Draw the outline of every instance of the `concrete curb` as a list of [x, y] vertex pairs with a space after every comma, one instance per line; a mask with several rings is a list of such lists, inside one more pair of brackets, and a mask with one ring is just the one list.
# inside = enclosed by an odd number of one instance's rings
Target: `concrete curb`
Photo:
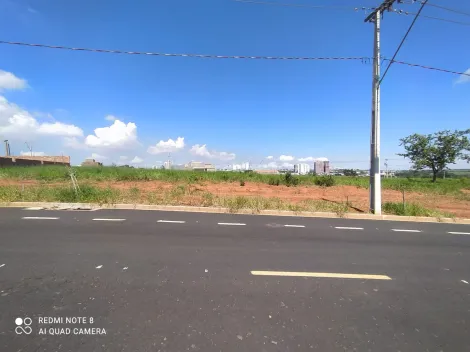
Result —
[[[0, 203], [0, 207], [33, 207], [42, 208], [45, 210], [85, 210], [92, 211], [102, 209], [133, 210], [146, 210], [169, 211], [192, 212], [215, 213], [230, 213], [229, 208], [214, 207], [178, 206], [156, 205], [130, 204], [124, 204], [102, 205], [87, 203], [71, 203], [27, 202], [12, 202], [10, 203]], [[307, 217], [330, 218], [339, 218], [365, 220], [405, 221], [410, 222], [444, 223], [463, 224], [470, 224], [470, 219], [450, 218], [414, 217], [409, 216], [381, 215], [354, 213], [347, 213], [340, 217], [337, 213], [325, 212], [300, 212], [272, 210], [263, 210], [256, 212], [250, 209], [241, 209], [236, 214], [264, 215], [269, 216], [290, 216]]]

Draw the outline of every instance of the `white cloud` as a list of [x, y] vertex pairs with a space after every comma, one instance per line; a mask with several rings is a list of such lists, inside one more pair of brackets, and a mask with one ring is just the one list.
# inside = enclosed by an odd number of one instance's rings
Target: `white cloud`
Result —
[[281, 155], [279, 158], [280, 161], [290, 161], [294, 160], [294, 157], [293, 156], [285, 155]]
[[[32, 155], [33, 156], [45, 156], [45, 153], [43, 152], [34, 152], [33, 150]], [[20, 154], [22, 156], [31, 156], [31, 152], [29, 151], [23, 152], [25, 151], [21, 151]]]
[[111, 115], [107, 115], [105, 118], [105, 120], [110, 121], [114, 121], [118, 119], [114, 116], [112, 115]]
[[97, 153], [92, 153], [90, 157], [87, 158], [90, 159], [94, 159], [100, 161], [100, 160], [104, 160], [109, 159], [105, 156], [101, 155]]
[[63, 141], [64, 146], [69, 148], [76, 149], [83, 149], [87, 147], [77, 138], [75, 137], [65, 137], [64, 136]]
[[267, 156], [266, 159], [269, 160], [273, 160], [274, 157], [272, 156]]
[[185, 145], [184, 141], [184, 137], [178, 137], [176, 140], [170, 139], [167, 141], [160, 140], [155, 146], [150, 146], [147, 150], [148, 153], [153, 154], [176, 152], [183, 149]]
[[0, 133], [11, 136], [25, 137], [34, 135], [39, 136], [62, 136], [66, 137], [83, 136], [83, 131], [75, 125], [70, 125], [59, 122], [49, 123], [51, 122], [39, 123], [31, 113], [15, 104], [10, 102], [4, 97], [0, 95]]
[[129, 158], [126, 156], [120, 156], [119, 159], [123, 161], [127, 160]]
[[134, 164], [138, 164], [143, 162], [143, 159], [139, 158], [141, 157], [135, 156], [133, 160], [132, 159], [130, 163]]
[[470, 83], [470, 68], [464, 72], [465, 74], [460, 75], [458, 79], [457, 79], [455, 83], [457, 84]]
[[75, 125], [70, 125], [64, 124], [60, 122], [55, 122], [53, 123], [44, 123], [39, 126], [38, 131], [39, 134], [50, 135], [62, 136], [73, 137], [78, 137], [83, 136], [83, 130]]
[[307, 157], [303, 158], [299, 158], [298, 160], [301, 162], [311, 162], [315, 161], [315, 158], [313, 157]]
[[294, 167], [294, 164], [285, 162], [281, 165], [282, 168], [286, 168], [290, 169]]
[[96, 128], [94, 131], [95, 135], [88, 135], [85, 140], [85, 145], [95, 148], [98, 147], [109, 148], [113, 149], [126, 148], [136, 145], [138, 143], [137, 138], [137, 127], [134, 123], [130, 122], [126, 124], [121, 121], [116, 119], [110, 127]]
[[229, 160], [233, 160], [237, 157], [235, 153], [222, 152], [218, 152], [214, 150], [210, 151], [207, 148], [206, 144], [202, 145], [196, 144], [197, 145], [193, 145], [189, 152], [193, 155], [204, 157], [212, 159], [216, 159], [228, 161]]
[[11, 73], [6, 71], [0, 70], [0, 90], [20, 90], [25, 88], [28, 86], [26, 80], [16, 77], [15, 75]]
[[262, 169], [277, 169], [278, 167], [277, 163], [275, 162], [270, 162], [266, 164], [261, 164], [259, 167]]

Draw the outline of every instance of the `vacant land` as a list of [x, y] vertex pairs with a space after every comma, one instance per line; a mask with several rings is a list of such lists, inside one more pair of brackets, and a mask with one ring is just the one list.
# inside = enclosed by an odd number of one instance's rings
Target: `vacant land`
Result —
[[[368, 178], [360, 177], [332, 177], [269, 175], [250, 173], [222, 172], [208, 173], [185, 171], [140, 169], [113, 167], [87, 168], [73, 168], [80, 186], [80, 192], [76, 193], [71, 186], [69, 171], [62, 167], [41, 167], [19, 168], [0, 168], [0, 202], [25, 201], [48, 201], [110, 203], [130, 203], [213, 206], [225, 206], [234, 211], [243, 208], [251, 208], [254, 212], [264, 209], [273, 209], [301, 211], [332, 211], [341, 214], [348, 212], [368, 212]], [[435, 184], [426, 178], [395, 178], [383, 180], [383, 193], [384, 211], [402, 215], [452, 216], [470, 218], [470, 179], [466, 178], [438, 180]], [[403, 194], [405, 198], [406, 207], [403, 207]]]

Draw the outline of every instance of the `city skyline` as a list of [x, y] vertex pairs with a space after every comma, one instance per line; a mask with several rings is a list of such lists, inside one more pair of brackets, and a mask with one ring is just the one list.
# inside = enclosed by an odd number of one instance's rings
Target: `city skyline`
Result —
[[[0, 48], [2, 56], [0, 71], [0, 138], [11, 140], [12, 154], [28, 153], [25, 142], [32, 144], [34, 153], [46, 155], [70, 155], [75, 165], [90, 156], [106, 164], [154, 165], [171, 151], [175, 162], [186, 163], [192, 160], [201, 160], [222, 167], [229, 163], [249, 162], [255, 165], [268, 156], [276, 157], [260, 164], [288, 167], [305, 159], [327, 155], [335, 167], [367, 169], [369, 164], [371, 67], [368, 60], [309, 60], [231, 59], [123, 55], [26, 47], [2, 44]], [[185, 0], [183, 8], [172, 2], [143, 1], [137, 10], [129, 4], [103, 1], [76, 15], [76, 4], [39, 2], [31, 12], [31, 4], [24, 0], [12, 2], [0, 1], [2, 7], [0, 27], [6, 34], [13, 27], [18, 40], [75, 47], [102, 48], [159, 53], [191, 53], [234, 56], [241, 55], [320, 58], [343, 57], [371, 58], [373, 26], [364, 22], [362, 11], [336, 12], [332, 9], [319, 10], [204, 0], [201, 4]], [[468, 97], [470, 86], [468, 77], [396, 64], [392, 66], [382, 86], [382, 111], [381, 168], [387, 158], [391, 169], [408, 169], [410, 164], [396, 155], [402, 151], [398, 140], [413, 133], [432, 133], [440, 130], [468, 128]], [[399, 55], [400, 60], [463, 72], [469, 70], [468, 47], [455, 47], [456, 42], [466, 42], [465, 34], [458, 25], [422, 18], [414, 27]], [[389, 58], [393, 54], [411, 18], [389, 12], [382, 23], [382, 53]], [[216, 15], [203, 23], [196, 19], [204, 14], [202, 4], [210, 6]], [[331, 27], [325, 15], [335, 13], [342, 26]], [[398, 4], [399, 9], [416, 11], [418, 4]], [[426, 8], [426, 15], [442, 16], [437, 8]], [[465, 9], [465, 4], [452, 0], [448, 5]], [[469, 167], [465, 162], [459, 162], [454, 168]], [[168, 28], [167, 35], [157, 35], [162, 28]], [[328, 25], [329, 32], [318, 31]], [[240, 28], [240, 18], [247, 22]], [[371, 8], [377, 3], [368, 0]]]

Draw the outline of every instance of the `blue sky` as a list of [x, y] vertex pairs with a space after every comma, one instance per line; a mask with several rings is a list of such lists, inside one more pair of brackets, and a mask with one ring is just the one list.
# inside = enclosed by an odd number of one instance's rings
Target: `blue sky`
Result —
[[[0, 86], [3, 106], [0, 111], [0, 137], [11, 139], [13, 152], [26, 151], [24, 140], [30, 141], [35, 151], [51, 154], [70, 154], [74, 165], [91, 155], [102, 156], [105, 163], [134, 161], [143, 166], [166, 160], [169, 149], [176, 164], [198, 159], [210, 161], [220, 166], [247, 161], [257, 164], [294, 162], [300, 158], [328, 157], [334, 166], [367, 168], [369, 153], [372, 65], [355, 61], [308, 61], [224, 60], [103, 54], [0, 45]], [[362, 22], [366, 15], [363, 11], [303, 8], [242, 3], [231, 0], [170, 0], [129, 2], [121, 1], [0, 0], [0, 40], [18, 41], [68, 46], [173, 53], [193, 53], [227, 55], [294, 56], [372, 56], [373, 24]], [[470, 80], [458, 84], [459, 76], [394, 64], [382, 85], [382, 158], [399, 159], [395, 154], [401, 151], [398, 139], [413, 133], [431, 133], [438, 130], [470, 128]], [[463, 72], [470, 68], [470, 27], [420, 18], [396, 59]], [[413, 18], [386, 12], [382, 25], [382, 55], [391, 57]], [[284, 0], [283, 3], [354, 7], [379, 5], [380, 1], [362, 0]], [[428, 6], [422, 14], [469, 22], [470, 18]], [[457, 0], [431, 0], [437, 4], [470, 12], [470, 3]], [[420, 4], [402, 4], [398, 7], [416, 13]], [[390, 167], [407, 167], [408, 163], [402, 160], [389, 160]], [[21, 116], [16, 125], [12, 127], [12, 116]], [[293, 161], [281, 160], [280, 155], [295, 157]]]

